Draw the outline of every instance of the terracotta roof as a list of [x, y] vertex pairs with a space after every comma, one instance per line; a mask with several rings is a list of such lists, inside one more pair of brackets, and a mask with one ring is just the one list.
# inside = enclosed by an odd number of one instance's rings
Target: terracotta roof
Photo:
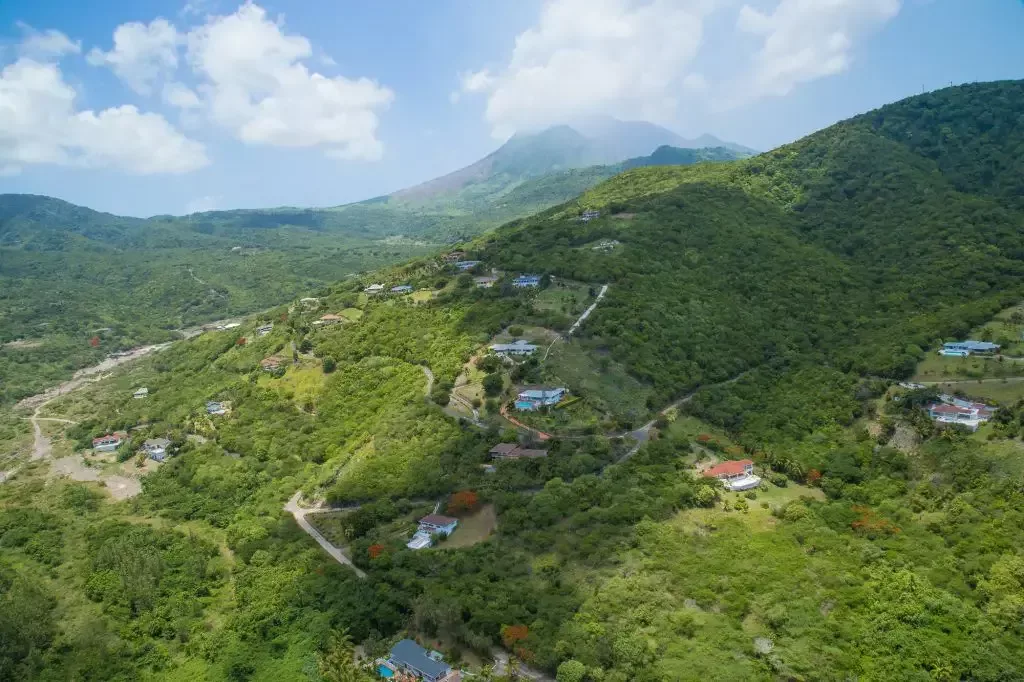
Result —
[[929, 407], [929, 410], [939, 414], [960, 414], [967, 415], [971, 414], [975, 411], [969, 408], [945, 404], [935, 404]]
[[753, 461], [748, 459], [733, 461], [724, 461], [704, 471], [703, 474], [706, 477], [731, 476], [739, 475], [744, 473], [746, 467], [753, 465]]
[[341, 317], [335, 314], [329, 313], [324, 315], [318, 319], [325, 321], [341, 321], [342, 319]]
[[430, 514], [420, 519], [420, 523], [438, 526], [446, 526], [458, 521], [455, 518], [437, 514]]

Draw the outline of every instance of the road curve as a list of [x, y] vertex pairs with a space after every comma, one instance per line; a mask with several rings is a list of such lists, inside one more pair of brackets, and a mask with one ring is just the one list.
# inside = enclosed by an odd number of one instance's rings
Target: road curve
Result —
[[331, 557], [341, 564], [350, 567], [359, 578], [366, 578], [366, 573], [354, 565], [350, 559], [337, 547], [324, 537], [306, 518], [309, 513], [317, 513], [317, 510], [310, 510], [300, 507], [301, 491], [297, 491], [284, 506], [284, 511], [291, 513], [295, 519], [296, 523], [322, 547]]

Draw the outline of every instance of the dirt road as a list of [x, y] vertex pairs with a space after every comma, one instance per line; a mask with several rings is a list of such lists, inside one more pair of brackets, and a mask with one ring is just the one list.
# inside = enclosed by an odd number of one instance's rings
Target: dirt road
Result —
[[297, 524], [319, 544], [329, 555], [339, 563], [349, 567], [361, 578], [365, 578], [366, 574], [352, 563], [350, 559], [343, 553], [342, 549], [335, 546], [308, 522], [306, 515], [334, 511], [329, 509], [306, 509], [300, 506], [301, 500], [301, 491], [297, 491], [284, 506], [284, 511], [292, 514]]

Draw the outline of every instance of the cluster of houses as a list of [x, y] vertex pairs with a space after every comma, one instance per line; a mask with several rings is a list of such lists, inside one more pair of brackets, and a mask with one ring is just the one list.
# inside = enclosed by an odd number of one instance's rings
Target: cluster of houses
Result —
[[445, 663], [441, 654], [435, 651], [428, 651], [410, 639], [403, 639], [394, 645], [387, 658], [376, 659], [377, 673], [381, 679], [402, 678], [410, 678], [430, 682], [461, 682], [461, 672]]
[[[117, 431], [112, 433], [103, 435], [92, 439], [92, 449], [96, 452], [112, 452], [118, 449], [128, 438], [128, 432]], [[155, 438], [144, 441], [140, 453], [144, 454], [154, 461], [163, 462], [168, 454], [171, 445], [171, 441], [165, 438]]]
[[991, 355], [997, 353], [1000, 349], [1000, 345], [995, 343], [971, 340], [961, 341], [945, 343], [939, 353], [940, 355], [950, 357], [967, 357], [973, 355]]
[[561, 387], [530, 386], [525, 388], [518, 394], [514, 404], [516, 409], [522, 411], [535, 411], [546, 407], [550, 407], [558, 404], [567, 396], [568, 389]]
[[413, 287], [408, 284], [403, 284], [394, 286], [389, 289], [383, 284], [379, 283], [374, 283], [363, 289], [364, 293], [371, 296], [376, 296], [384, 293], [386, 289], [392, 294], [399, 295], [408, 294], [413, 292]]
[[458, 519], [438, 514], [430, 514], [419, 520], [418, 529], [407, 544], [408, 549], [417, 550], [432, 547], [434, 537], [439, 535], [448, 536], [454, 531], [458, 524]]
[[704, 470], [703, 477], [719, 479], [727, 490], [736, 492], [750, 490], [758, 487], [761, 482], [761, 478], [754, 474], [754, 462], [749, 459], [725, 461]]
[[492, 459], [497, 460], [532, 459], [547, 457], [548, 453], [546, 450], [526, 448], [522, 447], [516, 443], [498, 443], [490, 449], [489, 454]]
[[520, 357], [532, 355], [538, 350], [537, 346], [524, 340], [517, 340], [509, 344], [495, 343], [488, 348], [496, 355], [503, 358]]
[[944, 394], [939, 396], [939, 401], [928, 405], [927, 409], [929, 417], [938, 423], [960, 425], [972, 431], [976, 431], [982, 423], [989, 421], [993, 416], [995, 409], [983, 403], [975, 402], [958, 398], [954, 396]]

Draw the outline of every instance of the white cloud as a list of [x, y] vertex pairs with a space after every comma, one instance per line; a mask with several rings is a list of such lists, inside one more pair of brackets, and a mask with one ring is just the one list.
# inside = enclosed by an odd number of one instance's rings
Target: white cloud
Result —
[[378, 114], [393, 101], [393, 91], [367, 78], [328, 77], [310, 70], [302, 61], [313, 57], [312, 46], [304, 36], [283, 33], [282, 25], [268, 19], [265, 10], [255, 4], [244, 4], [234, 14], [212, 18], [187, 35], [188, 62], [201, 81], [197, 91], [207, 115], [216, 123], [232, 131], [236, 137], [248, 143], [288, 147], [324, 147], [326, 155], [337, 158], [373, 160], [381, 158], [384, 149], [377, 138]]
[[762, 37], [764, 42], [756, 55], [750, 72], [740, 85], [739, 101], [765, 96], [783, 96], [800, 84], [843, 72], [850, 66], [856, 41], [894, 18], [901, 9], [901, 0], [780, 0], [771, 14], [761, 12], [748, 5], [741, 7], [736, 26], [740, 31]]
[[18, 47], [18, 52], [22, 56], [38, 59], [48, 59], [63, 56], [67, 54], [78, 54], [81, 50], [81, 41], [72, 41], [64, 33], [52, 29], [41, 32], [22, 22], [16, 24], [26, 35]]
[[682, 86], [690, 91], [701, 92], [707, 90], [708, 86], [706, 78], [701, 73], [690, 73], [685, 76], [682, 81]]
[[181, 38], [174, 26], [164, 19], [158, 18], [148, 24], [133, 22], [119, 25], [114, 33], [114, 48], [107, 53], [95, 48], [88, 55], [88, 63], [98, 66], [108, 66], [135, 91], [144, 94], [150, 93], [155, 82], [174, 71], [178, 63], [177, 51]]
[[515, 130], [559, 123], [598, 114], [667, 122], [673, 118], [678, 106], [676, 94], [702, 42], [704, 18], [717, 7], [721, 0], [548, 0], [536, 25], [518, 36], [508, 65], [495, 72], [486, 69], [466, 74], [461, 79], [463, 92], [487, 92], [486, 116], [497, 137], [505, 137]]
[[41, 164], [87, 167], [107, 167], [138, 174], [169, 173], [184, 173], [209, 164], [202, 145], [183, 136], [160, 115], [141, 112], [133, 106], [118, 106], [98, 111], [74, 109], [76, 91], [65, 82], [58, 66], [25, 57], [4, 68], [0, 75], [0, 167], [6, 175], [16, 172], [23, 166]]
[[165, 103], [179, 109], [187, 110], [200, 108], [202, 104], [199, 98], [194, 91], [178, 81], [163, 86], [162, 97]]

